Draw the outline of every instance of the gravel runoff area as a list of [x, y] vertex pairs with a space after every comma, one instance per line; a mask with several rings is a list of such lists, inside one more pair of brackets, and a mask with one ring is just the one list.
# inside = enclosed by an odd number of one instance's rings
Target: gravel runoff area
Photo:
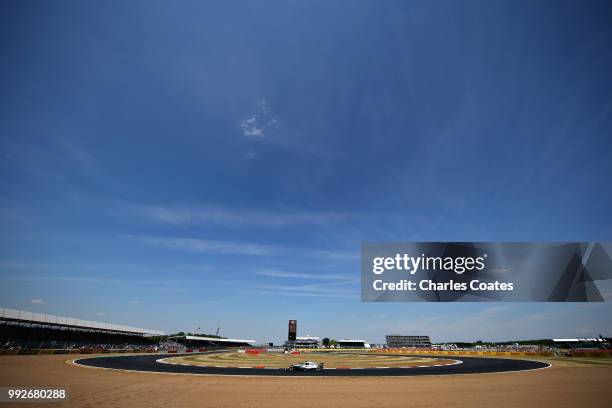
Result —
[[[63, 404], [40, 404], [41, 407], [63, 406], [80, 407], [128, 407], [133, 408], [166, 407], [310, 407], [314, 406], [348, 408], [373, 407], [497, 407], [567, 407], [586, 406], [590, 408], [609, 407], [612, 399], [612, 366], [602, 364], [591, 364], [583, 359], [575, 364], [571, 359], [555, 360], [551, 368], [531, 371], [475, 375], [388, 377], [324, 377], [198, 376], [132, 372], [85, 368], [67, 364], [68, 355], [36, 355], [32, 356], [0, 356], [0, 386], [29, 387], [59, 387], [69, 390], [70, 402]], [[36, 407], [38, 404], [24, 404], [23, 407]]]

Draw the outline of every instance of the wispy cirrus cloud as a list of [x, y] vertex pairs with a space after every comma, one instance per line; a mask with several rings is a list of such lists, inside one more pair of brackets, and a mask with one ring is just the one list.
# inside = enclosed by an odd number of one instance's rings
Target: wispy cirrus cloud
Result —
[[359, 298], [360, 293], [357, 287], [352, 287], [348, 282], [339, 282], [341, 283], [327, 284], [288, 285], [258, 285], [253, 287], [253, 292], [260, 295], [287, 296], [314, 297], [345, 298], [351, 298], [355, 299]]
[[149, 236], [141, 235], [125, 235], [124, 237], [134, 242], [150, 246], [172, 250], [182, 250], [191, 252], [233, 255], [268, 256], [284, 256], [306, 258], [312, 258], [332, 260], [349, 260], [353, 261], [359, 259], [359, 252], [348, 252], [298, 247], [263, 244], [231, 241], [222, 241], [194, 238], [172, 237]]
[[127, 238], [133, 241], [147, 245], [161, 248], [185, 250], [191, 252], [246, 255], [262, 256], [278, 254], [279, 249], [272, 245], [266, 245], [238, 242], [210, 240], [190, 238], [168, 237], [144, 236], [128, 235]]
[[[158, 264], [152, 265], [147, 263], [133, 264], [99, 264], [77, 263], [64, 263], [37, 261], [24, 262], [0, 262], [0, 271], [5, 273], [16, 272], [22, 273], [26, 272], [37, 273], [84, 273], [88, 274], [103, 273], [125, 273], [130, 274], [149, 273], [153, 272], [158, 273], [166, 273], [170, 267]], [[170, 269], [175, 272], [208, 272], [214, 269], [211, 265], [195, 263], [197, 264], [173, 264]]]
[[329, 274], [311, 273], [293, 272], [270, 269], [268, 270], [260, 270], [255, 272], [256, 275], [269, 277], [280, 278], [314, 280], [353, 280], [353, 278], [349, 276], [345, 275]]
[[59, 138], [59, 137], [55, 139], [55, 142], [72, 161], [83, 166], [92, 166], [95, 162], [93, 155], [86, 149], [82, 146], [76, 143], [72, 140], [65, 138]]
[[[5, 277], [5, 281], [32, 285], [50, 287], [61, 285], [62, 287], [69, 286], [80, 288], [98, 289], [99, 288], [118, 288], [125, 291], [134, 291], [166, 293], [178, 293], [201, 292], [207, 289], [196, 282], [186, 282], [178, 283], [174, 280], [152, 279], [147, 280], [100, 276], [66, 275], [20, 275]], [[45, 300], [39, 299], [31, 299], [30, 304], [46, 304]], [[138, 299], [130, 303], [139, 304]]]
[[[272, 284], [254, 285], [252, 290], [259, 295], [263, 295], [311, 297], [344, 298], [357, 298], [360, 296], [358, 288], [359, 279], [345, 275], [296, 272], [269, 269], [256, 271], [255, 274], [261, 276], [276, 278], [283, 280], [283, 284]], [[299, 284], [284, 283], [299, 281], [299, 280], [316, 281], [320, 281], [311, 283]]]
[[46, 303], [43, 299], [31, 299], [30, 302], [30, 304], [42, 305]]
[[174, 225], [214, 225], [230, 227], [268, 227], [273, 228], [306, 225], [323, 225], [352, 218], [347, 214], [330, 212], [317, 212], [294, 209], [264, 210], [232, 209], [209, 206], [198, 207], [151, 205], [145, 205], [130, 203], [123, 203], [119, 205], [121, 211], [157, 222]]

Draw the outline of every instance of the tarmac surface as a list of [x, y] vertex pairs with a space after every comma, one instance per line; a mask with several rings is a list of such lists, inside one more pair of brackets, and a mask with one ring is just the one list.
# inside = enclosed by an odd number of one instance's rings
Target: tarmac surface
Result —
[[[402, 368], [376, 368], [328, 369], [318, 372], [288, 372], [283, 369], [269, 368], [228, 368], [191, 365], [177, 365], [161, 363], [156, 360], [180, 356], [185, 354], [152, 354], [147, 355], [111, 356], [78, 359], [73, 362], [78, 365], [100, 368], [131, 371], [183, 374], [216, 375], [280, 376], [416, 376], [439, 375], [477, 374], [533, 370], [550, 367], [548, 363], [536, 361], [477, 357], [453, 357], [454, 360], [460, 360], [461, 364], [438, 366]], [[316, 355], [312, 354], [304, 359], [316, 361]], [[439, 358], [439, 356], [427, 356], [419, 355], [419, 357]], [[194, 355], [200, 353], [190, 353], [187, 355]]]

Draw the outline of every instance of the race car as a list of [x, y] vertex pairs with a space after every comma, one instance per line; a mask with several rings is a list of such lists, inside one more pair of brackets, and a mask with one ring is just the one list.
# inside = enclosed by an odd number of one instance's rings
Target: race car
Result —
[[305, 362], [292, 365], [285, 370], [288, 371], [319, 371], [323, 370], [324, 366], [322, 362], [318, 364], [314, 362], [309, 361], [305, 361]]

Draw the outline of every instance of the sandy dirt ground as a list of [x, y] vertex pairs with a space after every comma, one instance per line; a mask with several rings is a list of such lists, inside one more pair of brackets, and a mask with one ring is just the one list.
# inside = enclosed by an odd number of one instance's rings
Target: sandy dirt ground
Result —
[[345, 378], [318, 377], [314, 378], [214, 377], [122, 372], [73, 366], [65, 363], [69, 356], [65, 355], [0, 356], [0, 386], [43, 387], [62, 387], [68, 390], [71, 400], [65, 403], [25, 404], [12, 404], [27, 407], [43, 406], [100, 407], [128, 407], [132, 408], [157, 407], [317, 407], [494, 407], [610, 407], [612, 402], [612, 370], [611, 366], [562, 364], [546, 369], [527, 372], [477, 375], [388, 378], [367, 377]]

